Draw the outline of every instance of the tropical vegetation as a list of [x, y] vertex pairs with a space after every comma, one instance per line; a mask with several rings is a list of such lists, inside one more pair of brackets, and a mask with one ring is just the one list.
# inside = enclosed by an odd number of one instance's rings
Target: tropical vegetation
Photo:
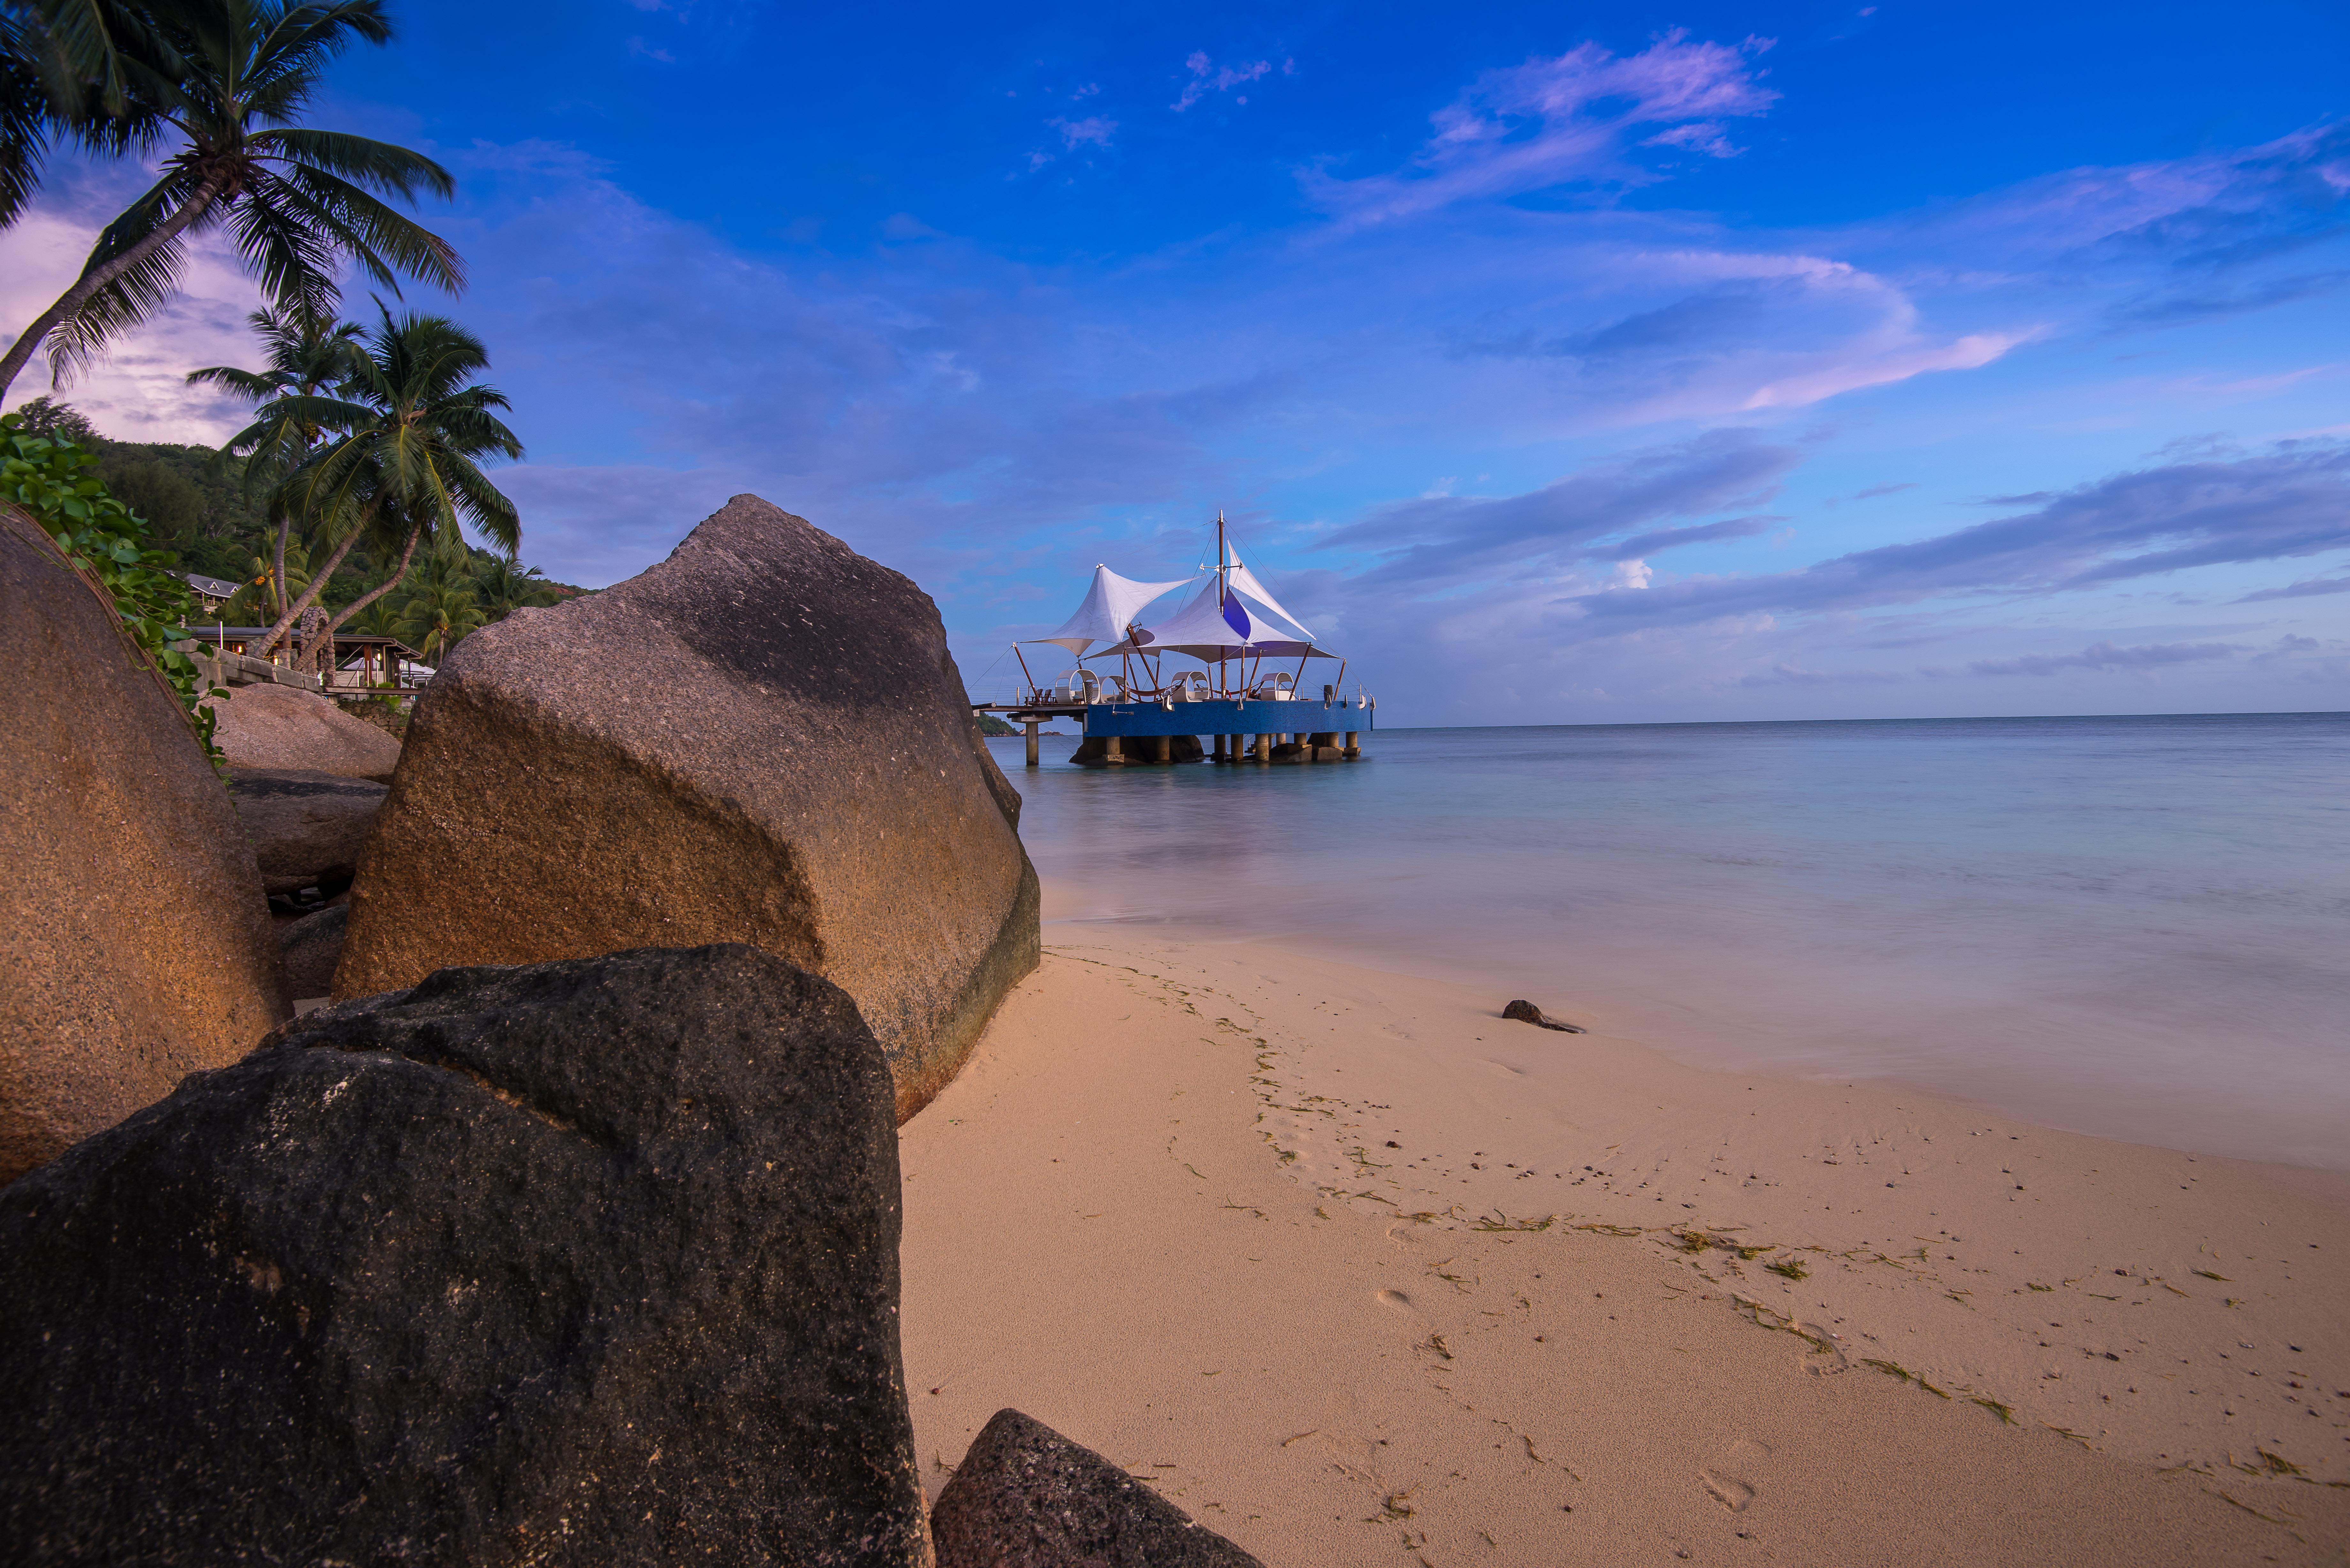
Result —
[[[335, 323], [307, 309], [270, 306], [249, 314], [247, 320], [263, 343], [269, 368], [257, 373], [223, 365], [189, 372], [189, 384], [217, 386], [266, 409], [282, 406], [283, 399], [316, 397], [341, 385], [360, 371], [362, 329], [356, 323]], [[287, 472], [298, 467], [326, 434], [318, 424], [288, 415], [256, 421], [243, 468], [248, 479]], [[286, 608], [286, 555], [294, 521], [292, 511], [274, 496], [275, 547], [267, 567], [272, 620]]]
[[[509, 401], [480, 379], [490, 360], [483, 342], [448, 317], [378, 305], [372, 327], [339, 319], [340, 276], [357, 271], [395, 296], [402, 275], [455, 293], [464, 279], [455, 251], [387, 201], [452, 193], [451, 177], [432, 161], [397, 146], [305, 124], [327, 65], [348, 47], [391, 37], [383, 0], [0, 0], [0, 227], [22, 216], [54, 151], [147, 157], [159, 171], [151, 185], [100, 234], [76, 281], [0, 358], [0, 395], [37, 350], [58, 385], [173, 297], [197, 236], [224, 234], [264, 297], [248, 319], [259, 340], [262, 367], [207, 366], [186, 378], [254, 404], [250, 422], [222, 448], [108, 441], [70, 404], [39, 396], [12, 415], [8, 437], [89, 505], [102, 497], [109, 535], [75, 548], [154, 575], [171, 564], [241, 585], [214, 616], [266, 627], [255, 653], [294, 649], [299, 666], [322, 659], [346, 628], [397, 638], [431, 658], [501, 616], [574, 592], [519, 562], [520, 515], [483, 467], [522, 455], [522, 443], [500, 418]], [[186, 613], [187, 602], [156, 598], [166, 620]]]
[[194, 601], [187, 585], [170, 570], [177, 557], [150, 546], [143, 524], [89, 472], [96, 461], [78, 445], [26, 431], [20, 415], [0, 415], [0, 498], [32, 517], [69, 565], [93, 579], [110, 597], [131, 642], [153, 663], [178, 696], [207, 753], [219, 760], [213, 742], [213, 714], [199, 704], [213, 690], [196, 662], [174, 643]]
[[[144, 548], [172, 552], [172, 568], [235, 583], [239, 592], [214, 611], [184, 611], [190, 622], [268, 627], [282, 606], [275, 591], [276, 524], [270, 521], [266, 497], [246, 494], [235, 454], [203, 447], [113, 441], [101, 435], [73, 406], [45, 398], [30, 401], [7, 417], [14, 435], [50, 438], [57, 446], [78, 446], [86, 461], [77, 472], [95, 481], [141, 525]], [[421, 644], [402, 631], [410, 594], [429, 571], [435, 585], [467, 595], [476, 616], [452, 615], [450, 627], [459, 632], [494, 623], [518, 608], [549, 606], [585, 590], [549, 579], [536, 567], [467, 542], [452, 551], [432, 546], [404, 584], [390, 579], [398, 558], [369, 554], [364, 543], [351, 550], [315, 601], [338, 621], [341, 633], [395, 638], [422, 654]], [[283, 577], [297, 597], [316, 580], [309, 536], [297, 529], [286, 545]], [[140, 475], [160, 472], [195, 498], [189, 508], [147, 507], [135, 498]], [[434, 656], [457, 639], [444, 632]]]
[[363, 540], [373, 552], [399, 555], [386, 579], [334, 614], [325, 637], [400, 583], [427, 538], [443, 554], [461, 551], [465, 524], [511, 556], [520, 546], [520, 521], [513, 503], [481, 472], [482, 460], [521, 456], [521, 441], [495, 413], [510, 406], [501, 392], [470, 379], [489, 363], [481, 341], [445, 317], [381, 312], [380, 325], [354, 347], [344, 379], [325, 393], [288, 392], [264, 404], [225, 450], [274, 471], [290, 449], [281, 432], [290, 425], [318, 431], [317, 442], [276, 478], [270, 490], [272, 512], [299, 517], [331, 552], [310, 586], [290, 597], [263, 642], [264, 650], [274, 648], [318, 599], [324, 584]]

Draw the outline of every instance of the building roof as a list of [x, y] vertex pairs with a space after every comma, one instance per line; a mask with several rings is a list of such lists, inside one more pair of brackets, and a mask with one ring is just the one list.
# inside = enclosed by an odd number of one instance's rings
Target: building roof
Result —
[[[191, 625], [174, 628], [186, 634], [185, 639], [216, 644], [224, 641], [251, 641], [265, 636], [271, 628], [264, 626], [225, 626], [215, 623]], [[393, 637], [343, 630], [334, 634], [338, 649], [366, 647], [385, 647], [396, 649], [411, 661], [422, 659], [421, 653]]]
[[224, 599], [232, 597], [244, 586], [237, 582], [213, 577], [192, 572], [173, 573], [197, 592], [210, 597]]

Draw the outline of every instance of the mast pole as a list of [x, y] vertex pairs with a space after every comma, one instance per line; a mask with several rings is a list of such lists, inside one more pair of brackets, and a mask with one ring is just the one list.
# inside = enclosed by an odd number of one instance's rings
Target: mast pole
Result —
[[[1218, 608], [1220, 620], [1225, 607], [1225, 529], [1224, 515], [1220, 506], [1217, 521], [1216, 571], [1218, 582]], [[1224, 660], [1219, 660], [1219, 678], [1227, 694], [1232, 690]]]

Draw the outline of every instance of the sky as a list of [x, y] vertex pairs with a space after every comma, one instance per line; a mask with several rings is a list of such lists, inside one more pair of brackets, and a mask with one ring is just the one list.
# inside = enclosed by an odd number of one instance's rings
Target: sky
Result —
[[[399, 40], [338, 62], [316, 120], [428, 151], [458, 176], [458, 198], [420, 214], [463, 252], [472, 281], [454, 301], [412, 286], [400, 305], [450, 312], [485, 337], [528, 454], [500, 477], [523, 511], [525, 558], [560, 580], [601, 587], [646, 568], [733, 493], [758, 493], [912, 577], [937, 599], [974, 697], [1011, 693], [1010, 639], [1048, 632], [1076, 607], [1095, 563], [1149, 580], [1191, 576], [1225, 513], [1250, 563], [1399, 725], [2350, 710], [2350, 8], [2334, 4], [1551, 5], [788, 6], [747, 0], [393, 1]], [[116, 438], [218, 441], [244, 410], [180, 381], [196, 365], [253, 362], [250, 285], [207, 251], [182, 301], [62, 394]], [[36, 213], [0, 238], [0, 332], [30, 318], [62, 287], [140, 170], [60, 163]], [[50, 389], [36, 367], [10, 400]]]

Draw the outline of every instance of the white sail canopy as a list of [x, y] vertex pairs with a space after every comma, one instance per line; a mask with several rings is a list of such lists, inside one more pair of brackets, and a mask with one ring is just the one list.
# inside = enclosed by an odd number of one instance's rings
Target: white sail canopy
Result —
[[1233, 560], [1222, 575], [1221, 595], [1218, 574], [1211, 571], [1199, 579], [1196, 590], [1171, 618], [1141, 629], [1102, 652], [1173, 652], [1211, 662], [1251, 657], [1338, 657], [1315, 646], [1315, 635], [1274, 598], [1245, 566]]
[[1149, 583], [1124, 578], [1103, 566], [1097, 566], [1087, 597], [1076, 613], [1057, 631], [1044, 637], [1021, 640], [1027, 642], [1057, 644], [1081, 659], [1093, 645], [1122, 643], [1139, 613], [1152, 601], [1184, 584], [1180, 581]]

